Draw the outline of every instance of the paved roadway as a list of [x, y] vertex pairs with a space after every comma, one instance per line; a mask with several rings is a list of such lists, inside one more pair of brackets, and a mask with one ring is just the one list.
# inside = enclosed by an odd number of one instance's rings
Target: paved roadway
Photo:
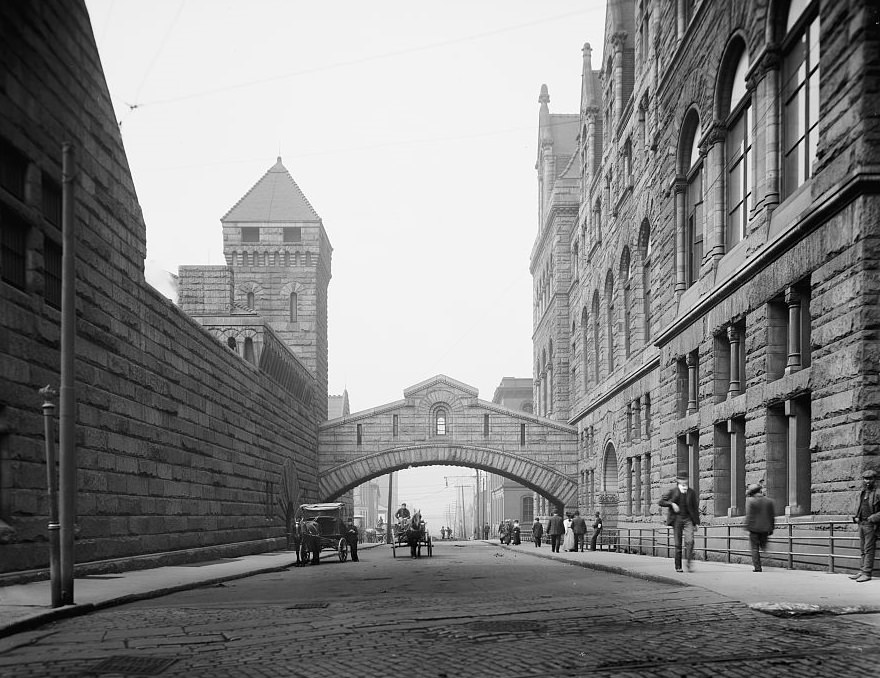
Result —
[[880, 650], [875, 628], [845, 616], [783, 619], [763, 614], [717, 592], [586, 569], [495, 544], [438, 542], [430, 559], [392, 558], [389, 548], [364, 550], [359, 563], [341, 563], [326, 554], [320, 567], [292, 568], [104, 610], [15, 635], [0, 642], [0, 676], [17, 677], [156, 675], [197, 677], [328, 676], [750, 676], [876, 676]]

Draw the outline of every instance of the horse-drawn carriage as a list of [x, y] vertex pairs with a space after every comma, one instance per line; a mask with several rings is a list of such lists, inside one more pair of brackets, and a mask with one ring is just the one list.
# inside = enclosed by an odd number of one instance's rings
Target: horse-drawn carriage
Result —
[[336, 552], [340, 562], [344, 562], [348, 559], [349, 551], [349, 546], [346, 536], [348, 529], [346, 518], [346, 506], [342, 503], [323, 503], [319, 504], [304, 504], [299, 507], [296, 516], [296, 531], [299, 538], [299, 550], [300, 562], [305, 564], [309, 562], [315, 563], [319, 562], [319, 555], [322, 550], [332, 550]]
[[422, 520], [420, 511], [416, 511], [411, 518], [401, 518], [397, 524], [392, 525], [392, 535], [391, 544], [393, 557], [396, 557], [397, 548], [409, 547], [411, 558], [421, 557], [421, 547], [425, 546], [427, 550], [427, 555], [431, 557], [433, 548], [432, 541], [426, 527], [426, 523]]

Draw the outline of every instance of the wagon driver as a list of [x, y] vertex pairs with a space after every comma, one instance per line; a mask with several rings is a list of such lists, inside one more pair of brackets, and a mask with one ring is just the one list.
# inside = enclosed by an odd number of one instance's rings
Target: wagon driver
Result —
[[395, 517], [400, 521], [404, 519], [409, 520], [411, 517], [411, 513], [407, 508], [406, 503], [402, 503], [399, 509], [395, 512]]

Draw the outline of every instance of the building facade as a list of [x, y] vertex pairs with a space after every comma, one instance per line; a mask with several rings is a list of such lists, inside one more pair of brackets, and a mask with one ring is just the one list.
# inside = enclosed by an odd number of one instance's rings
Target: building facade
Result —
[[743, 514], [746, 484], [762, 483], [780, 515], [795, 521], [849, 514], [860, 470], [878, 467], [877, 384], [877, 238], [880, 231], [877, 169], [880, 99], [876, 85], [879, 37], [868, 1], [749, 0], [745, 2], [609, 0], [601, 61], [594, 64], [590, 45], [584, 46], [581, 106], [574, 126], [570, 116], [550, 115], [548, 90], [542, 87], [539, 118], [539, 232], [532, 252], [535, 386], [537, 411], [576, 424], [579, 438], [579, 507], [631, 522], [658, 521], [658, 499], [678, 471], [688, 471], [707, 523], [731, 521]]

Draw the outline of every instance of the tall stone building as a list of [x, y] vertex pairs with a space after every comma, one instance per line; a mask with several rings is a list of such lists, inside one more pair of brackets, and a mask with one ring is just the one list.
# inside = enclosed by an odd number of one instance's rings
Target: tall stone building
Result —
[[321, 420], [327, 419], [328, 362], [327, 297], [330, 278], [332, 249], [320, 218], [278, 157], [276, 164], [221, 218], [226, 266], [184, 266], [179, 271], [180, 306], [248, 361], [257, 364], [266, 345], [248, 319], [255, 317], [264, 321], [316, 379], [317, 393], [313, 393]]
[[547, 88], [540, 95], [538, 164], [539, 232], [530, 258], [534, 284], [534, 372], [537, 412], [577, 425], [580, 440], [579, 505], [633, 522], [657, 520], [657, 499], [678, 470], [688, 470], [707, 523], [728, 521], [742, 515], [747, 483], [763, 482], [778, 511], [794, 521], [849, 513], [860, 471], [878, 467], [878, 277], [880, 97], [877, 85], [880, 48], [876, 9], [864, 0], [608, 1], [602, 57], [596, 64], [589, 44], [584, 47], [580, 112], [575, 115], [550, 114]]

